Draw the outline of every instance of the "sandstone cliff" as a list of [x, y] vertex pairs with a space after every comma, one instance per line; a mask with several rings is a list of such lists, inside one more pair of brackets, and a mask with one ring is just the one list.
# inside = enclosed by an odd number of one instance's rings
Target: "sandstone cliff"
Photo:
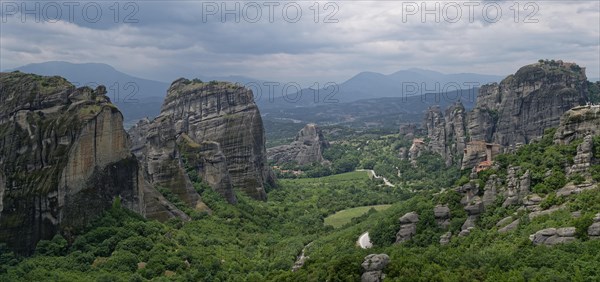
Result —
[[222, 82], [203, 83], [197, 80], [182, 79], [175, 80], [170, 87], [159, 116], [152, 121], [143, 120], [131, 129], [132, 149], [143, 165], [145, 173], [151, 182], [171, 190], [184, 202], [195, 207], [198, 202], [198, 197], [191, 184], [190, 177], [199, 177], [231, 203], [237, 202], [233, 189], [240, 189], [255, 199], [266, 200], [265, 184], [275, 185], [274, 175], [267, 165], [266, 156], [264, 131], [259, 111], [252, 99], [251, 91], [238, 85]]
[[325, 139], [319, 127], [315, 124], [307, 124], [296, 136], [295, 140], [289, 145], [283, 145], [267, 149], [268, 160], [278, 164], [293, 162], [297, 163], [299, 165], [304, 165], [314, 163], [325, 163], [326, 161], [322, 155], [323, 150], [329, 146], [329, 144]]
[[136, 160], [129, 152], [126, 133], [122, 126], [122, 116], [105, 95], [105, 88], [101, 86], [96, 89], [84, 88], [77, 89], [61, 77], [44, 77], [17, 72], [0, 74], [0, 240], [19, 253], [30, 253], [38, 240], [50, 238], [59, 231], [66, 235], [84, 226], [112, 204], [114, 197], [120, 197], [124, 206], [138, 212], [144, 209], [142, 200], [144, 191], [139, 184], [138, 166]]

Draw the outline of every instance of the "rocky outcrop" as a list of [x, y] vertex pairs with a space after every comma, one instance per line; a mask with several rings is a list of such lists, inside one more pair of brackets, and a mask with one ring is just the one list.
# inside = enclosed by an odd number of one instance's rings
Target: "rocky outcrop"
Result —
[[466, 117], [467, 113], [462, 103], [457, 102], [447, 108], [445, 112], [446, 136], [447, 160], [452, 158], [452, 156], [456, 156], [460, 154], [464, 151], [466, 145], [467, 131], [467, 119]]
[[423, 128], [426, 132], [428, 141], [427, 146], [428, 150], [440, 154], [446, 161], [446, 165], [451, 165], [454, 157], [463, 153], [466, 145], [466, 111], [462, 103], [458, 102], [448, 107], [443, 114], [439, 106], [430, 107], [426, 113], [423, 123]]
[[546, 245], [550, 246], [558, 244], [566, 243], [571, 242], [576, 240], [575, 234], [576, 234], [576, 227], [566, 227], [564, 228], [549, 228], [538, 231], [530, 236], [530, 240], [536, 245]]
[[85, 87], [78, 89], [61, 77], [45, 77], [17, 72], [0, 74], [0, 167], [0, 240], [19, 253], [30, 254], [39, 240], [50, 239], [60, 231], [69, 241], [73, 239], [71, 234], [84, 227], [112, 205], [117, 197], [122, 206], [142, 214], [146, 213], [147, 205], [144, 200], [148, 192], [152, 190], [139, 172], [139, 165], [135, 157], [130, 153], [127, 135], [122, 124], [123, 116], [110, 101], [103, 86], [93, 89]]
[[329, 144], [325, 139], [319, 127], [315, 124], [307, 124], [296, 136], [295, 140], [291, 144], [274, 147], [267, 150], [267, 156], [268, 160], [276, 164], [279, 164], [295, 162], [299, 165], [305, 165], [313, 163], [324, 163], [328, 162], [322, 157], [323, 150], [329, 146]]
[[484, 187], [484, 193], [482, 199], [482, 203], [483, 201], [484, 208], [486, 208], [494, 204], [497, 198], [497, 196], [501, 188], [502, 182], [499, 177], [495, 174], [492, 174], [488, 179]]
[[437, 205], [434, 209], [434, 215], [436, 223], [440, 228], [447, 229], [450, 225], [450, 210], [448, 206], [444, 205]]
[[563, 114], [560, 120], [560, 123], [556, 131], [554, 138], [556, 144], [568, 144], [577, 139], [590, 135], [596, 136], [600, 135], [600, 105], [587, 105], [572, 108]]
[[131, 150], [135, 154], [142, 165], [145, 176], [149, 180], [151, 184], [161, 189], [167, 189], [179, 199], [183, 203], [192, 208], [194, 208], [200, 204], [200, 197], [194, 188], [184, 168], [181, 157], [181, 153], [178, 149], [180, 144], [175, 135], [171, 119], [167, 117], [161, 117], [158, 122], [150, 122], [146, 120], [141, 121], [129, 130], [132, 142]]
[[439, 106], [433, 106], [428, 109], [425, 115], [422, 127], [426, 130], [426, 135], [429, 140], [427, 144], [427, 148], [431, 151], [439, 154], [445, 157], [446, 155], [446, 126], [444, 117], [442, 111]]
[[590, 239], [595, 240], [600, 240], [600, 213], [598, 213], [593, 220], [594, 221], [592, 225], [588, 227], [588, 235]]
[[519, 144], [526, 144], [541, 137], [546, 129], [558, 126], [563, 113], [576, 106], [584, 104], [587, 98], [587, 81], [584, 68], [580, 68], [576, 64], [559, 62], [543, 62], [525, 66], [519, 69], [514, 75], [510, 75], [501, 82], [482, 86], [480, 89], [475, 107], [468, 117], [468, 130], [472, 141], [479, 140], [491, 143], [497, 143], [504, 147], [513, 147]]
[[439, 241], [440, 245], [445, 245], [449, 244], [452, 237], [452, 232], [449, 231], [440, 236], [440, 240]]
[[[587, 102], [588, 90], [585, 68], [581, 68], [573, 63], [544, 61], [522, 67], [514, 75], [510, 75], [500, 82], [482, 86], [479, 90], [475, 107], [468, 114], [460, 103], [453, 104], [443, 113], [439, 107], [430, 107], [425, 115], [422, 127], [427, 137], [427, 149], [441, 155], [446, 161], [447, 165], [453, 163], [455, 157], [462, 155], [461, 169], [472, 168], [485, 161], [493, 162], [494, 156], [542, 137], [546, 129], [561, 126], [557, 132], [557, 138], [565, 142], [572, 140], [577, 136], [589, 132], [600, 134], [600, 119], [598, 114], [600, 106], [577, 107]], [[576, 106], [563, 117], [563, 113]], [[409, 131], [407, 127], [400, 131]]]
[[529, 211], [540, 211], [541, 209], [539, 205], [543, 200], [539, 195], [535, 194], [533, 194], [526, 196], [523, 200], [523, 207], [524, 207]]
[[505, 194], [506, 198], [503, 204], [503, 207], [514, 205], [522, 204], [525, 198], [530, 192], [530, 182], [531, 184], [530, 176], [530, 172], [526, 171], [521, 177], [517, 177], [517, 171], [521, 168], [512, 166], [508, 168], [507, 182], [507, 186]]
[[204, 83], [197, 80], [190, 81], [182, 78], [172, 83], [162, 107], [160, 116], [151, 121], [143, 121], [129, 131], [133, 140], [132, 149], [143, 165], [145, 173], [152, 182], [172, 191], [184, 202], [194, 207], [197, 197], [189, 178], [207, 183], [231, 203], [237, 202], [232, 189], [238, 189], [259, 200], [266, 200], [265, 185], [275, 186], [274, 174], [267, 165], [263, 124], [257, 107], [252, 98], [252, 92], [244, 87], [229, 83], [221, 82]]
[[477, 196], [475, 198], [471, 200], [471, 201], [464, 209], [466, 212], [468, 216], [466, 220], [463, 224], [461, 228], [461, 230], [468, 230], [475, 227], [480, 214], [484, 212], [484, 207], [483, 203], [480, 198]]
[[426, 145], [423, 139], [419, 138], [414, 138], [411, 146], [408, 152], [408, 157], [411, 162], [413, 166], [417, 164], [417, 158], [421, 156], [421, 155], [426, 149]]
[[573, 164], [567, 171], [567, 176], [572, 176], [578, 174], [589, 177], [591, 176], [589, 170], [592, 164], [593, 154], [593, 144], [594, 144], [592, 135], [586, 135], [583, 139], [582, 143], [578, 145], [577, 149], [577, 153], [573, 160]]
[[411, 212], [402, 216], [399, 220], [400, 224], [400, 228], [396, 235], [396, 243], [404, 242], [410, 240], [416, 234], [417, 228], [417, 224], [419, 221], [419, 215], [415, 212]]
[[364, 260], [361, 266], [363, 270], [363, 273], [361, 277], [361, 282], [379, 282], [383, 280], [385, 276], [383, 273], [383, 269], [389, 264], [390, 260], [389, 256], [386, 254], [370, 254], [364, 258]]

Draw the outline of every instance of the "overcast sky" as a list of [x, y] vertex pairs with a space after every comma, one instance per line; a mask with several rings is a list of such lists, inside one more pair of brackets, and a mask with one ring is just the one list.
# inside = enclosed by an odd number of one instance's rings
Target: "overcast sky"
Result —
[[[312, 82], [343, 81], [362, 71], [373, 71], [387, 74], [403, 69], [416, 67], [450, 73], [470, 72], [503, 75], [513, 73], [522, 65], [533, 63], [542, 58], [574, 61], [587, 68], [588, 77], [600, 77], [600, 1], [536, 1], [432, 2], [367, 1], [293, 2], [260, 2], [226, 1], [204, 2], [182, 1], [121, 2], [117, 7], [113, 2], [24, 2], [3, 0], [0, 27], [0, 69], [8, 69], [31, 63], [58, 60], [77, 63], [86, 62], [105, 63], [132, 75], [169, 82], [178, 77], [242, 75], [267, 80], [308, 84]], [[439, 6], [439, 23], [433, 14], [423, 14], [423, 8], [436, 11], [436, 2]], [[236, 3], [240, 9], [226, 16], [222, 8], [235, 9]], [[25, 9], [33, 10], [28, 15], [20, 14]]]

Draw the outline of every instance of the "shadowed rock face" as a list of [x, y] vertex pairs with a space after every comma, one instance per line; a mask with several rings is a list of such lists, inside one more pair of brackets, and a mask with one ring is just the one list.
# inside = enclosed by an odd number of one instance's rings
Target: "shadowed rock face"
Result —
[[[259, 111], [252, 99], [251, 91], [243, 87], [228, 83], [203, 83], [195, 80], [179, 79], [172, 83], [162, 107], [161, 114], [152, 121], [142, 121], [130, 130], [132, 138], [132, 149], [142, 162], [149, 179], [172, 190], [191, 186], [186, 169], [194, 171], [214, 189], [220, 193], [231, 203], [237, 202], [231, 189], [240, 189], [255, 199], [266, 200], [264, 184], [275, 185], [274, 175], [267, 165], [263, 124]], [[186, 202], [193, 205], [195, 197], [193, 189], [186, 188], [177, 194]], [[173, 177], [183, 179], [178, 183], [168, 183]], [[183, 164], [183, 159], [191, 161]]]
[[[482, 86], [479, 90], [475, 107], [468, 114], [460, 103], [453, 104], [443, 113], [439, 107], [432, 107], [426, 112], [423, 127], [429, 140], [427, 147], [430, 151], [440, 154], [446, 161], [448, 165], [452, 163], [453, 157], [465, 153], [462, 162], [462, 169], [473, 167], [487, 158], [486, 145], [476, 145], [490, 143], [493, 156], [495, 151], [508, 150], [522, 144], [527, 144], [534, 140], [542, 137], [545, 130], [560, 125], [556, 138], [562, 143], [567, 143], [577, 136], [582, 137], [587, 132], [598, 132], [598, 116], [599, 108], [591, 106], [569, 109], [584, 104], [587, 99], [588, 91], [585, 69], [574, 64], [559, 62], [553, 63], [539, 63], [525, 66], [519, 69], [514, 75], [510, 75], [501, 82]], [[561, 122], [561, 117], [566, 111], [567, 115]]]
[[315, 124], [307, 124], [297, 135], [294, 141], [289, 145], [283, 145], [267, 149], [268, 160], [280, 164], [294, 162], [300, 165], [304, 165], [314, 163], [322, 163], [326, 162], [322, 155], [323, 150], [329, 146], [329, 144], [325, 139], [319, 127]]
[[115, 197], [120, 197], [123, 206], [142, 214], [145, 207], [143, 202], [144, 190], [140, 183], [137, 160], [129, 151], [127, 135], [122, 126], [122, 116], [105, 95], [105, 89], [102, 85], [96, 89], [84, 88], [77, 89], [61, 77], [46, 77], [15, 72], [0, 74], [0, 242], [6, 242], [9, 247], [20, 253], [30, 254], [39, 240], [52, 238], [59, 231], [70, 240], [72, 232], [80, 229], [111, 206]]
[[466, 145], [466, 111], [462, 103], [458, 102], [448, 107], [444, 114], [439, 107], [430, 107], [426, 113], [423, 123], [423, 127], [427, 133], [427, 137], [430, 141], [427, 145], [430, 151], [440, 154], [446, 161], [446, 165], [451, 165], [454, 156], [462, 154]]
[[517, 144], [526, 144], [533, 140], [541, 137], [546, 129], [558, 126], [562, 114], [573, 107], [584, 104], [587, 98], [587, 91], [585, 70], [573, 64], [559, 62], [555, 64], [540, 63], [524, 66], [513, 75], [508, 76], [499, 84], [484, 85], [480, 90], [475, 108], [469, 115], [468, 122], [468, 129], [472, 140], [478, 140], [496, 143], [506, 147], [513, 146]]

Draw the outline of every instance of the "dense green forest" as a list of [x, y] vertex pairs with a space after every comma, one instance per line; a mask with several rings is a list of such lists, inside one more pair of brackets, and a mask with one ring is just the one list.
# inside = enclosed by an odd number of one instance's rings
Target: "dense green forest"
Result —
[[[420, 156], [415, 167], [397, 157], [398, 148], [408, 142], [397, 135], [359, 134], [333, 144], [324, 154], [332, 163], [327, 176], [318, 178], [279, 179], [279, 187], [269, 189], [267, 202], [255, 201], [237, 192], [238, 205], [229, 205], [208, 187], [198, 182], [194, 184], [212, 213], [195, 213], [191, 222], [173, 220], [163, 223], [147, 220], [121, 207], [118, 198], [110, 210], [88, 227], [71, 243], [59, 235], [48, 241], [40, 241], [33, 257], [25, 258], [13, 254], [4, 246], [0, 246], [0, 281], [300, 281], [359, 281], [363, 258], [370, 253], [387, 253], [392, 260], [385, 270], [388, 281], [600, 281], [600, 240], [589, 240], [585, 232], [593, 216], [600, 211], [600, 195], [597, 188], [565, 197], [546, 197], [544, 206], [565, 205], [566, 209], [530, 220], [525, 211], [512, 207], [502, 207], [500, 199], [482, 215], [476, 228], [466, 237], [454, 236], [448, 245], [439, 245], [439, 236], [448, 231], [440, 229], [434, 221], [433, 208], [436, 204], [448, 204], [452, 215], [449, 231], [457, 233], [467, 216], [460, 201], [462, 196], [450, 188], [469, 182], [468, 173], [454, 168], [446, 168], [439, 156], [428, 154]], [[532, 190], [542, 196], [551, 195], [568, 181], [577, 182], [581, 177], [566, 178], [564, 168], [572, 163], [579, 141], [567, 146], [552, 143], [552, 131], [538, 142], [523, 146], [513, 154], [500, 155], [497, 168], [477, 174], [476, 180], [483, 184], [492, 173], [502, 176], [509, 165], [518, 165], [531, 171]], [[533, 245], [528, 236], [543, 228], [576, 226], [578, 238], [576, 242], [550, 247]], [[324, 218], [340, 210], [379, 204], [392, 204], [384, 211], [371, 210], [337, 230], [324, 224]], [[394, 245], [395, 235], [399, 228], [398, 217], [415, 210], [420, 216], [416, 234], [411, 241]], [[500, 234], [495, 224], [508, 215], [521, 219], [521, 223], [515, 231]], [[374, 169], [396, 185], [392, 188], [368, 177], [366, 172], [348, 172], [358, 168]], [[375, 248], [365, 250], [357, 247], [356, 240], [364, 231], [369, 231]], [[291, 272], [295, 259], [309, 242], [305, 252], [309, 258], [299, 271]], [[600, 166], [592, 167], [593, 178], [600, 181]], [[600, 158], [600, 138], [595, 138], [595, 156]], [[571, 216], [576, 211], [582, 214], [578, 217]]]

